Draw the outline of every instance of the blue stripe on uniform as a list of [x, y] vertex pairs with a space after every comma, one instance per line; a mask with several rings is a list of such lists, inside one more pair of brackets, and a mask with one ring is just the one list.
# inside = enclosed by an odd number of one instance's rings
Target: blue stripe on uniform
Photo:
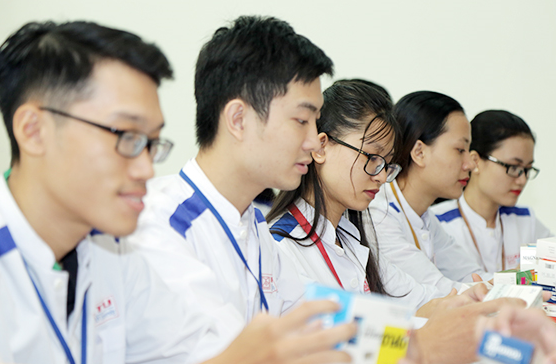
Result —
[[185, 237], [186, 232], [191, 226], [193, 220], [200, 216], [203, 211], [207, 208], [199, 196], [195, 192], [191, 197], [187, 199], [177, 207], [175, 211], [169, 220], [170, 225], [181, 235]]
[[449, 222], [461, 216], [460, 212], [458, 208], [451, 210], [444, 213], [440, 215], [436, 215], [439, 221], [444, 222]]
[[392, 202], [389, 203], [389, 204], [396, 212], [400, 213], [400, 211], [398, 207]]
[[[270, 231], [280, 231], [289, 235], [297, 225], [298, 227], [298, 223], [294, 217], [290, 213], [286, 213], [271, 227]], [[281, 241], [284, 237], [276, 233], [271, 233], [276, 241]]]
[[266, 222], [265, 218], [261, 211], [258, 208], [254, 208], [255, 212], [256, 219], [257, 223], [259, 223]]
[[528, 208], [512, 207], [506, 207], [502, 206], [499, 210], [500, 214], [508, 214], [506, 215], [514, 214], [520, 216], [530, 216], [530, 212]]
[[0, 229], [0, 256], [1, 256], [16, 248], [16, 247], [15, 243], [7, 226], [4, 226], [4, 227]]

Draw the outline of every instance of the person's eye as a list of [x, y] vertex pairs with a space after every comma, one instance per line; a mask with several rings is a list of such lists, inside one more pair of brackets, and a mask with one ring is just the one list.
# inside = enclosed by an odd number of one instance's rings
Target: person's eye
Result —
[[458, 149], [460, 148], [457, 149], [460, 154], [464, 154], [466, 151], [466, 149]]
[[299, 123], [303, 125], [308, 123], [308, 121], [303, 119], [296, 119]]

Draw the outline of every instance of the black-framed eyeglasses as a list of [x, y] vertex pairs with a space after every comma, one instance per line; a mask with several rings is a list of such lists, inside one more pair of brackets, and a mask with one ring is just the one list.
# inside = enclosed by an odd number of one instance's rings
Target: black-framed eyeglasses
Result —
[[532, 180], [532, 179], [536, 178], [540, 171], [540, 170], [534, 167], [523, 167], [518, 165], [510, 164], [505, 163], [492, 156], [488, 155], [490, 156], [486, 156], [486, 159], [490, 161], [498, 164], [506, 168], [506, 174], [511, 177], [517, 178], [524, 174], [528, 180]]
[[386, 169], [387, 176], [386, 178], [386, 182], [392, 182], [397, 176], [402, 169], [401, 165], [395, 164], [388, 164], [385, 159], [381, 155], [368, 153], [360, 149], [329, 135], [328, 137], [335, 142], [339, 144], [347, 147], [360, 153], [368, 158], [367, 162], [365, 163], [364, 170], [367, 174], [371, 176], [375, 176], [379, 174], [383, 169]]
[[55, 114], [75, 120], [83, 122], [102, 129], [118, 136], [115, 149], [121, 155], [127, 158], [134, 158], [140, 155], [140, 154], [146, 147], [153, 163], [163, 162], [169, 154], [174, 144], [170, 140], [157, 138], [153, 139], [149, 139], [147, 135], [142, 132], [121, 130], [113, 127], [109, 127], [78, 117], [72, 115], [62, 111], [48, 107], [40, 107], [40, 109]]

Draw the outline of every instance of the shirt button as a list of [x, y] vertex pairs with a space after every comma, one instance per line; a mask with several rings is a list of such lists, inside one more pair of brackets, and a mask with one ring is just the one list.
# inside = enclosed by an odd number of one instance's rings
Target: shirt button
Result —
[[54, 282], [54, 287], [56, 290], [60, 290], [61, 289], [63, 285], [63, 281], [60, 279], [55, 279]]
[[342, 256], [344, 255], [344, 251], [341, 247], [337, 246], [334, 247], [335, 252], [338, 256]]
[[355, 278], [351, 280], [351, 287], [353, 288], [357, 288], [358, 284], [358, 280]]
[[247, 238], [247, 230], [242, 230], [240, 233], [240, 238], [244, 240], [245, 239]]
[[429, 238], [429, 234], [427, 233], [423, 233], [421, 236], [422, 239], [424, 240], [428, 240]]

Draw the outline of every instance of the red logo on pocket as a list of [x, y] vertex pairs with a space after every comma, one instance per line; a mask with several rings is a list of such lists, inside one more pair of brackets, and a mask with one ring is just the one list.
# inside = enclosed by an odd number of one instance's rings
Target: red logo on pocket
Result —
[[106, 322], [119, 316], [117, 308], [113, 297], [110, 296], [103, 299], [100, 303], [96, 305], [94, 313], [95, 324], [98, 325], [102, 324]]
[[272, 293], [277, 291], [277, 288], [273, 279], [272, 275], [267, 274], [263, 274], [262, 277], [262, 284], [263, 292], [268, 293]]

